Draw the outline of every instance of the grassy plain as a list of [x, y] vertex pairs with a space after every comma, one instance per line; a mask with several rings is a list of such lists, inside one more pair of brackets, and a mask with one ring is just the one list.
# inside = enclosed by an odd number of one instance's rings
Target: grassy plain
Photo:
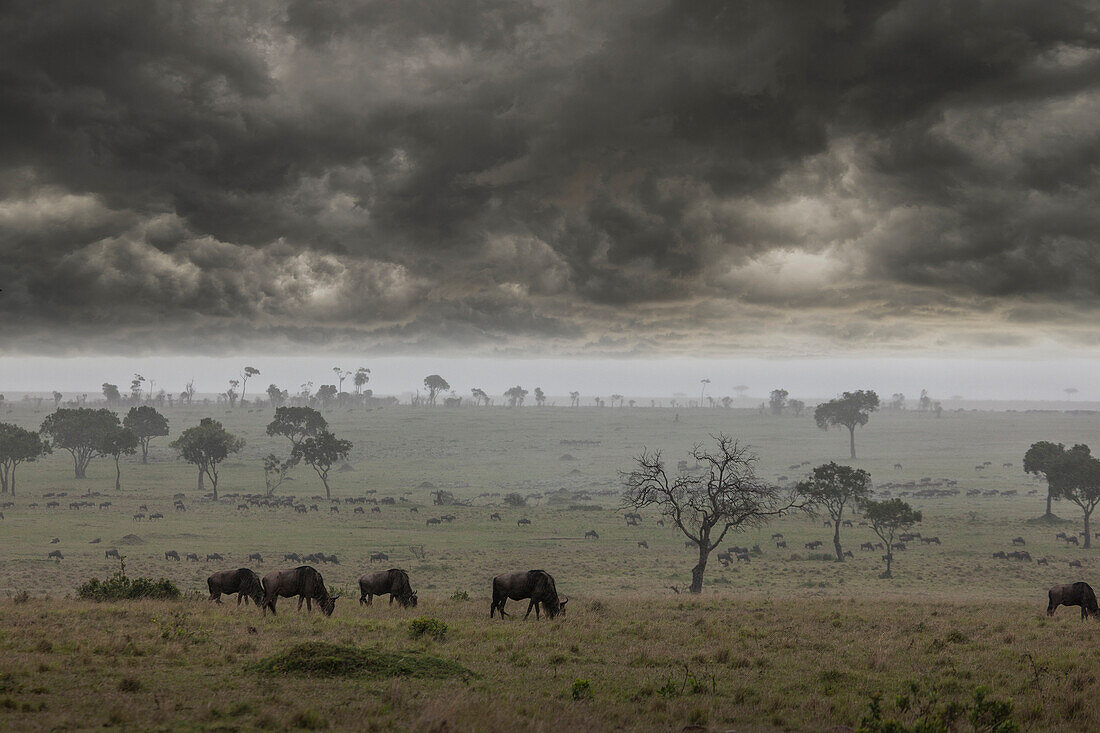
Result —
[[[289, 509], [238, 508], [242, 495], [264, 492], [260, 457], [283, 446], [263, 433], [271, 411], [198, 407], [167, 410], [173, 435], [209, 414], [249, 441], [244, 453], [223, 469], [221, 503], [199, 500], [193, 468], [174, 460], [164, 438], [154, 442], [149, 465], [126, 461], [121, 492], [113, 490], [113, 466], [96, 460], [86, 480], [74, 480], [67, 452], [19, 469], [19, 485], [0, 530], [0, 717], [21, 728], [152, 727], [234, 728], [316, 726], [428, 729], [670, 729], [693, 723], [719, 730], [815, 729], [858, 725], [872, 693], [883, 692], [887, 714], [900, 715], [893, 701], [915, 682], [939, 690], [939, 701], [968, 701], [979, 684], [1015, 702], [1014, 720], [1028, 728], [1078, 730], [1100, 723], [1091, 624], [1082, 624], [1073, 608], [1045, 618], [1045, 589], [1056, 583], [1093, 580], [1093, 551], [1065, 545], [1053, 535], [1079, 529], [1079, 513], [1070, 504], [1055, 505], [1065, 528], [1027, 523], [1042, 512], [1045, 487], [1020, 469], [1023, 452], [1036, 440], [1097, 443], [1100, 415], [1002, 412], [878, 413], [857, 435], [858, 461], [878, 484], [954, 480], [962, 495], [908, 499], [925, 513], [919, 531], [943, 542], [898, 553], [893, 580], [880, 579], [881, 553], [856, 550], [871, 532], [857, 526], [841, 536], [856, 558], [843, 564], [808, 559], [803, 542], [831, 537], [820, 521], [796, 516], [727, 540], [729, 544], [760, 545], [764, 552], [747, 565], [709, 567], [704, 595], [692, 599], [669, 590], [688, 584], [693, 557], [678, 533], [647, 516], [640, 527], [627, 527], [617, 511], [620, 472], [645, 447], [661, 449], [673, 468], [691, 445], [721, 431], [755, 447], [762, 476], [787, 483], [828, 459], [847, 463], [847, 433], [818, 431], [811, 418], [761, 416], [754, 411], [584, 408], [391, 408], [326, 414], [334, 432], [355, 442], [349, 470], [332, 473], [333, 498], [393, 496], [397, 503], [358, 515], [344, 502], [332, 514], [317, 476], [303, 466], [278, 490], [318, 504], [320, 511], [301, 515]], [[97, 605], [70, 599], [81, 581], [117, 570], [103, 552], [119, 548], [130, 575], [167, 576], [197, 595], [213, 570], [248, 565], [261, 574], [283, 566], [283, 552], [338, 554], [341, 564], [319, 566], [327, 581], [348, 592], [331, 619], [297, 614], [285, 601], [276, 620], [245, 608], [211, 606], [200, 600]], [[419, 650], [463, 666], [473, 674], [453, 678], [265, 676], [248, 665], [310, 639], [403, 653]], [[496, 572], [541, 566], [555, 575], [559, 591], [573, 599], [567, 617], [550, 622], [488, 621], [489, 580]], [[421, 602], [416, 610], [357, 606], [355, 581], [378, 550], [409, 571]], [[444, 641], [410, 640], [408, 621], [426, 614], [450, 626]], [[1049, 566], [993, 559], [1017, 535]], [[48, 411], [6, 405], [2, 420], [36, 428]], [[223, 554], [224, 563], [167, 562], [166, 551]], [[430, 505], [432, 488], [446, 489], [475, 506], [438, 508]], [[541, 496], [522, 509], [500, 505], [507, 492]], [[166, 517], [156, 522], [132, 520], [142, 504]], [[965, 496], [966, 489], [1018, 491], [1016, 496]], [[71, 501], [111, 502], [110, 509], [68, 509]], [[187, 512], [172, 511], [172, 494], [186, 493]], [[454, 522], [428, 528], [425, 520], [447, 512]], [[769, 536], [783, 532], [790, 549], [777, 550]], [[56, 509], [46, 509], [47, 494], [63, 494]], [[61, 563], [45, 559], [53, 548], [63, 551]], [[593, 528], [600, 540], [582, 539]]]

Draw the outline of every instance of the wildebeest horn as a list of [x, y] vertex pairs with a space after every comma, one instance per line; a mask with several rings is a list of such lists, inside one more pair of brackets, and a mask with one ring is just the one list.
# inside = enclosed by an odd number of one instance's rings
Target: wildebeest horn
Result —
[[335, 600], [343, 595], [342, 594], [342, 593], [337, 593], [329, 597], [333, 600]]
[[559, 605], [562, 606], [563, 606], [568, 602], [569, 598], [567, 597], [566, 596], [565, 600], [560, 601]]

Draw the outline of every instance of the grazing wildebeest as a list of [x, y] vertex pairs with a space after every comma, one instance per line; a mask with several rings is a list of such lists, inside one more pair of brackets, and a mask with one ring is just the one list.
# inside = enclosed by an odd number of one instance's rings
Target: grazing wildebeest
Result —
[[153, 513], [149, 515], [149, 519], [150, 521], [162, 519], [165, 517], [162, 513], [156, 512], [158, 513]]
[[490, 521], [502, 521], [502, 516], [498, 513], [493, 513], [489, 516]]
[[360, 604], [372, 605], [373, 596], [389, 594], [391, 605], [395, 599], [404, 607], [417, 606], [417, 593], [411, 589], [408, 574], [404, 569], [394, 568], [385, 571], [381, 571], [365, 574], [359, 579], [359, 585], [361, 592]]
[[138, 513], [133, 515], [133, 521], [139, 521], [145, 518], [145, 515], [141, 513]]
[[120, 560], [120, 555], [117, 549], [111, 549], [106, 551], [105, 552], [105, 559], [109, 559], [109, 558], [113, 557]]
[[180, 557], [177, 551], [173, 550], [165, 552], [165, 560], [171, 560], [180, 561]]
[[728, 566], [731, 561], [732, 563], [732, 556], [728, 553], [719, 552], [716, 557], [720, 563], [724, 566]]
[[206, 562], [213, 561], [221, 561], [225, 559], [218, 553], [211, 553], [206, 555]]
[[1048, 565], [1048, 559], [1045, 557], [1041, 557], [1036, 560], [1036, 564], [1039, 565]]
[[48, 553], [48, 559], [54, 559], [59, 560], [64, 559], [63, 554], [58, 550], [54, 550]]
[[331, 506], [330, 509], [330, 513], [339, 513], [339, 507], [335, 506]]
[[1048, 592], [1048, 601], [1047, 615], [1052, 616], [1059, 605], [1074, 606], [1080, 606], [1082, 621], [1090, 614], [1094, 616], [1100, 616], [1100, 610], [1094, 590], [1086, 582], [1076, 582], [1072, 584], [1054, 586]]
[[369, 557], [369, 562], [376, 562], [374, 561], [382, 562], [390, 560], [388, 556], [385, 552], [377, 552], [375, 553], [371, 553]]
[[303, 601], [307, 604], [307, 610], [312, 610], [312, 601], [316, 600], [325, 616], [329, 616], [333, 613], [335, 602], [339, 595], [330, 595], [325, 586], [321, 573], [311, 566], [300, 566], [293, 569], [271, 572], [261, 580], [264, 591], [264, 614], [269, 609], [276, 615], [276, 604], [278, 597], [286, 597], [299, 596], [298, 610], [300, 611]]
[[365, 507], [359, 506], [358, 506], [353, 509], [353, 513], [356, 514], [365, 514]]
[[811, 550], [819, 548], [823, 545], [823, 541], [815, 541], [809, 542], [804, 544], [805, 548]]
[[1067, 544], [1071, 544], [1078, 545], [1079, 541], [1077, 536], [1068, 536], [1065, 540]]
[[198, 555], [199, 554], [191, 552], [192, 553], [187, 553], [185, 557], [188, 561], [197, 562], [201, 561]]
[[263, 559], [261, 553], [251, 553], [248, 558], [251, 561], [255, 561], [263, 564]]
[[772, 540], [782, 539], [785, 536], [781, 533], [774, 533], [771, 537]]
[[517, 600], [530, 599], [530, 603], [524, 618], [528, 617], [533, 607], [538, 620], [540, 603], [551, 619], [564, 610], [568, 599], [559, 601], [554, 580], [550, 574], [542, 570], [530, 570], [502, 574], [495, 577], [492, 582], [492, 603], [490, 611], [491, 618], [498, 609], [502, 619], [506, 616], [505, 605], [508, 599]]
[[257, 575], [251, 570], [247, 568], [241, 568], [236, 570], [227, 570], [214, 573], [208, 579], [208, 586], [210, 593], [209, 600], [221, 604], [220, 595], [225, 594], [230, 595], [236, 592], [238, 606], [244, 600], [246, 604], [249, 598], [258, 606], [262, 604], [264, 597], [263, 588]]
[[992, 554], [994, 558], [1003, 559], [1007, 559], [1007, 554], [1003, 551], [998, 551]]
[[776, 541], [776, 547], [777, 549], [782, 548], [787, 548], [787, 542], [784, 540], [780, 540]]
[[932, 544], [941, 545], [939, 538], [934, 536], [935, 537], [931, 537], [921, 538], [921, 542], [924, 544]]
[[1017, 537], [1012, 539], [1012, 545], [1018, 545], [1022, 546], [1026, 545], [1025, 539], [1021, 537]]
[[57, 537], [50, 539], [50, 544], [58, 544], [61, 540]]
[[517, 526], [527, 526], [531, 524], [530, 520], [526, 518], [522, 518], [518, 520], [517, 521]]
[[874, 544], [869, 542], [861, 543], [860, 548], [862, 550], [874, 550]]
[[301, 562], [302, 560], [301, 556], [297, 553], [285, 553], [284, 556], [284, 561], [288, 561]]
[[373, 514], [374, 513], [381, 513], [381, 509], [377, 506], [373, 506], [371, 510]]
[[431, 518], [426, 520], [426, 526], [437, 525], [441, 525], [441, 520], [437, 518]]
[[648, 549], [648, 545], [646, 541], [642, 540], [637, 542], [637, 546], [643, 548]]
[[590, 538], [599, 540], [599, 534], [594, 530], [590, 530], [585, 533], [584, 537], [586, 539]]
[[1080, 560], [1073, 560], [1069, 562], [1069, 567], [1080, 568], [1082, 567], [1082, 564]]

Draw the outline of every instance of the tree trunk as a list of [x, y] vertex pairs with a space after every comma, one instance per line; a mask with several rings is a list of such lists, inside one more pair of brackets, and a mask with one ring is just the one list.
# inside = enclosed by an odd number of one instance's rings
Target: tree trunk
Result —
[[326, 491], [326, 499], [331, 500], [330, 490], [329, 485], [327, 481], [327, 474], [319, 474], [321, 478]]
[[1086, 511], [1084, 514], [1084, 530], [1085, 534], [1084, 541], [1084, 549], [1090, 549], [1091, 545], [1090, 517], [1091, 511]]
[[691, 593], [696, 594], [701, 593], [703, 585], [703, 578], [709, 554], [709, 537], [701, 537], [699, 544], [699, 559], [697, 564], [692, 570], [692, 582], [689, 589]]
[[7, 482], [10, 489], [10, 492], [13, 497], [15, 496], [16, 484], [15, 472], [16, 470], [17, 464], [11, 464], [10, 470], [9, 481]]
[[8, 473], [9, 475], [8, 464], [5, 462], [0, 464], [0, 493], [7, 494], [9, 490]]
[[892, 562], [892, 550], [888, 549], [886, 557], [887, 568], [884, 577], [887, 578], [892, 578], [891, 568]]
[[200, 465], [198, 468], [197, 491], [202, 492], [204, 489], [204, 468]]
[[76, 479], [81, 479], [86, 477], [86, 464], [78, 454], [76, 451], [70, 451], [73, 458], [74, 468], [74, 474]]
[[119, 456], [115, 455], [116, 475], [116, 481], [115, 490], [118, 491], [121, 489], [121, 485], [120, 478], [121, 474], [120, 469]]
[[850, 459], [856, 459], [856, 454], [854, 436], [855, 426], [849, 426], [850, 436]]
[[840, 540], [840, 532], [841, 520], [839, 514], [835, 520], [834, 535], [833, 539], [837, 562], [843, 562], [842, 546]]
[[1052, 516], [1052, 498], [1053, 492], [1052, 487], [1048, 484], [1048, 493], [1046, 501], [1046, 512], [1044, 516], [1048, 518]]
[[141, 441], [142, 451], [142, 464], [147, 464], [147, 459], [149, 440], [145, 439]]

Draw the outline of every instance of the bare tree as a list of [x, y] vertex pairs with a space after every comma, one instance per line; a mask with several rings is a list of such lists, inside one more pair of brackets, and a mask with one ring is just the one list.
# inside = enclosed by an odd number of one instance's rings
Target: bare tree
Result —
[[241, 375], [241, 390], [240, 399], [242, 406], [245, 401], [246, 389], [248, 379], [254, 376], [260, 375], [260, 371], [252, 366], [246, 366]]
[[702, 465], [702, 473], [669, 477], [659, 451], [645, 451], [636, 459], [637, 467], [629, 473], [621, 474], [624, 485], [623, 508], [639, 509], [655, 505], [698, 549], [698, 562], [692, 570], [691, 593], [701, 593], [707, 562], [712, 551], [718, 548], [730, 530], [742, 531], [764, 525], [772, 519], [805, 507], [804, 499], [767, 483], [756, 475], [755, 468], [758, 458], [751, 450], [724, 434], [716, 436], [716, 450], [710, 452], [697, 443], [688, 455]]

